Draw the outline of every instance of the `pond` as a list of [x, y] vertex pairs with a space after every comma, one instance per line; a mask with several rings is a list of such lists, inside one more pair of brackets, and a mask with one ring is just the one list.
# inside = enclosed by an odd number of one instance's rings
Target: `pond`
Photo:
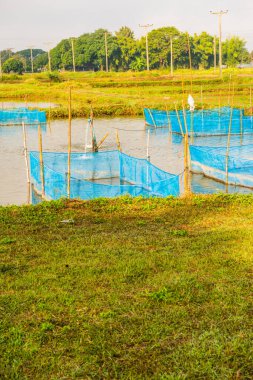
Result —
[[[122, 149], [124, 153], [140, 158], [146, 158], [147, 154], [147, 142], [148, 130], [150, 130], [150, 136], [149, 153], [151, 163], [166, 171], [175, 174], [182, 174], [184, 169], [183, 160], [183, 142], [180, 136], [170, 134], [167, 128], [149, 129], [146, 127], [142, 118], [115, 118], [111, 119], [99, 119], [94, 121], [95, 130], [97, 141], [101, 140], [108, 131], [109, 135], [101, 148], [111, 150], [117, 149], [116, 138], [116, 134], [117, 128]], [[19, 205], [27, 202], [27, 194], [26, 171], [23, 144], [22, 126], [0, 126], [0, 203], [1, 205], [14, 204]], [[67, 152], [68, 144], [68, 120], [54, 120], [48, 125], [42, 127], [43, 145], [43, 151], [52, 151]], [[194, 193], [206, 193], [225, 192], [227, 187], [223, 184], [207, 178], [201, 175], [191, 175], [191, 188]], [[72, 150], [78, 152], [85, 152], [85, 144], [87, 120], [82, 119], [74, 119], [72, 122]], [[227, 140], [225, 136], [219, 137], [200, 137], [194, 139], [194, 144], [199, 145], [222, 146], [226, 146]], [[27, 138], [28, 150], [38, 150], [38, 132], [36, 126], [27, 126]], [[235, 136], [231, 137], [231, 145], [248, 144], [253, 142], [253, 135], [244, 135], [241, 142], [240, 136]], [[229, 186], [227, 191], [244, 193], [253, 192], [249, 189], [240, 187]], [[181, 175], [181, 180], [182, 184], [183, 175]]]

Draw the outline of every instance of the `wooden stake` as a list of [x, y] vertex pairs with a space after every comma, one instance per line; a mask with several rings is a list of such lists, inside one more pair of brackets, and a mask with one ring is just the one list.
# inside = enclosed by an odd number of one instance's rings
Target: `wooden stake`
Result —
[[41, 186], [41, 190], [42, 198], [46, 197], [45, 196], [45, 188], [44, 171], [43, 153], [42, 140], [41, 127], [39, 124], [38, 128], [38, 132], [39, 146], [39, 154], [40, 168]]
[[97, 147], [98, 150], [102, 145], [104, 141], [105, 141], [109, 134], [109, 132], [107, 132], [102, 139], [98, 142]]
[[250, 107], [251, 117], [253, 113], [252, 106], [252, 87], [250, 87]]
[[[227, 147], [226, 156], [226, 185], [228, 185], [229, 166], [229, 153], [230, 147], [231, 131], [232, 126], [233, 110], [233, 106], [232, 106], [230, 114], [229, 130], [228, 133]], [[225, 190], [228, 191], [228, 189]]]
[[240, 112], [240, 128], [241, 142], [242, 143], [243, 128], [243, 114], [241, 109]]
[[183, 129], [182, 126], [178, 111], [176, 104], [175, 105], [175, 109], [177, 117], [178, 122], [179, 124], [182, 137], [184, 137]]
[[71, 86], [69, 89], [69, 101], [68, 114], [69, 112], [68, 119], [69, 120], [68, 127], [68, 163], [67, 176], [68, 174], [67, 183], [67, 194], [68, 198], [70, 198], [70, 194], [71, 174], [71, 147], [72, 143], [71, 139], [72, 135], [72, 105], [71, 103], [72, 99], [72, 95]]
[[168, 128], [170, 133], [172, 133], [172, 128], [170, 116], [170, 113], [169, 113], [167, 105], [166, 106], [166, 111], [168, 123]]
[[116, 140], [118, 149], [121, 153], [121, 146], [119, 137], [118, 128], [116, 131]]
[[154, 125], [156, 129], [157, 127], [157, 126], [154, 118], [150, 109], [148, 107], [148, 111], [152, 120], [152, 121]]
[[186, 133], [184, 137], [184, 194], [185, 196], [189, 195], [190, 191], [189, 178], [189, 149], [188, 134]]
[[182, 103], [183, 114], [185, 129], [186, 133], [184, 133], [188, 135], [188, 129], [186, 117], [186, 113], [185, 108], [183, 102]]
[[150, 141], [150, 130], [148, 130], [147, 141], [147, 160], [150, 161], [149, 147]]
[[27, 143], [26, 128], [24, 122], [22, 124], [23, 131], [23, 135], [24, 151], [25, 159], [26, 169], [27, 179], [27, 183], [30, 184], [30, 174], [28, 160], [27, 147]]

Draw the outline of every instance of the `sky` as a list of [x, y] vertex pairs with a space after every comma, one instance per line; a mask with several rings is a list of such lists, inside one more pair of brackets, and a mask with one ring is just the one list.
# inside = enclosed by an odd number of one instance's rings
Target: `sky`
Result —
[[32, 47], [40, 48], [46, 50], [54, 46], [64, 38], [77, 37], [83, 34], [92, 32], [99, 28], [104, 28], [114, 33], [122, 26], [129, 26], [134, 32], [137, 38], [144, 34], [144, 30], [138, 24], [152, 24], [154, 29], [165, 26], [174, 26], [181, 31], [187, 31], [191, 34], [206, 31], [211, 34], [218, 34], [218, 17], [210, 14], [210, 11], [229, 10], [228, 14], [222, 17], [222, 25], [223, 39], [233, 35], [237, 35], [246, 40], [248, 49], [253, 52], [253, 0], [247, 0], [180, 0], [176, 1], [166, 0], [67, 0], [0, 0], [0, 50], [11, 48], [15, 51]]

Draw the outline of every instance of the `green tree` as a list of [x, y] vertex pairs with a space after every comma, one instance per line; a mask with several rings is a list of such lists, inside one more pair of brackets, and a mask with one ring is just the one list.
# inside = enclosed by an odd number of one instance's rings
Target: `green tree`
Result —
[[3, 65], [3, 72], [6, 73], [15, 73], [22, 74], [24, 71], [24, 67], [23, 63], [20, 59], [16, 58], [10, 58], [6, 60]]
[[132, 62], [134, 61], [136, 56], [138, 53], [138, 49], [137, 44], [134, 38], [134, 34], [132, 30], [126, 26], [121, 28], [120, 29], [119, 31], [115, 33], [119, 50], [118, 53], [118, 68], [121, 70], [129, 70]]
[[234, 66], [240, 63], [248, 63], [251, 61], [249, 52], [247, 50], [245, 46], [246, 46], [246, 41], [236, 36], [233, 36], [229, 38], [223, 43], [223, 62], [229, 66]]
[[[174, 27], [162, 27], [164, 28], [155, 29], [151, 31], [148, 35], [149, 55], [150, 64], [150, 68], [164, 68], [168, 66], [170, 61], [170, 37], [174, 38], [180, 35], [180, 32]], [[142, 46], [146, 53], [145, 38], [142, 38]]]
[[207, 69], [213, 65], [214, 58], [213, 51], [213, 37], [207, 33], [203, 31], [200, 35], [194, 34], [193, 41], [193, 63], [194, 67]]

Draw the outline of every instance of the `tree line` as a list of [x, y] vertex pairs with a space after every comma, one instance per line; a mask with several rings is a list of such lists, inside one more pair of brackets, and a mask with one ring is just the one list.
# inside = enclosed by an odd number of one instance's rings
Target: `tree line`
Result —
[[[114, 34], [104, 29], [99, 29], [92, 33], [86, 33], [75, 39], [64, 39], [48, 53], [40, 49], [32, 49], [33, 60], [31, 60], [31, 51], [28, 49], [13, 53], [9, 51], [1, 51], [2, 68], [4, 72], [32, 72], [32, 64], [35, 72], [45, 71], [49, 69], [49, 54], [51, 70], [73, 70], [73, 52], [76, 71], [104, 71], [106, 66], [106, 46], [109, 67], [109, 71], [125, 71], [129, 70], [140, 71], [146, 69], [146, 37], [136, 39], [132, 30], [124, 25]], [[170, 67], [171, 61], [171, 42], [172, 40], [173, 63], [174, 68], [200, 68], [207, 69], [214, 66], [215, 59], [218, 64], [218, 39], [206, 32], [190, 35], [186, 32], [182, 32], [174, 27], [162, 27], [148, 32], [149, 62], [150, 69], [165, 69]], [[242, 63], [250, 63], [253, 57], [246, 48], [246, 41], [237, 36], [231, 36], [222, 43], [223, 64], [232, 67]]]

